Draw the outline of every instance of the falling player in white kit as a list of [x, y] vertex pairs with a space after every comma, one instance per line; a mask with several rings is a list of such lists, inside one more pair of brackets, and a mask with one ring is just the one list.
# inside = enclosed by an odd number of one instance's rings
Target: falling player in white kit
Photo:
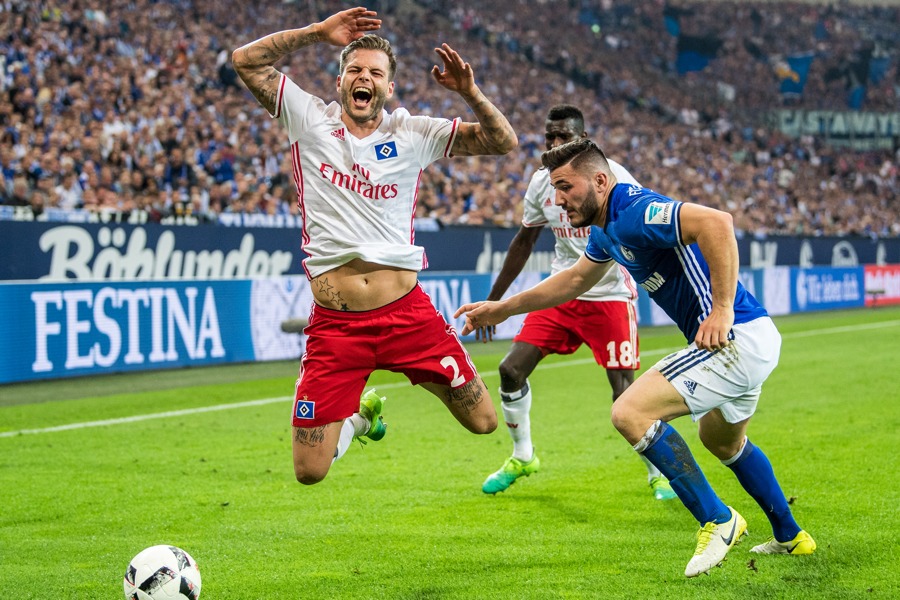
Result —
[[[303, 484], [317, 483], [325, 477], [333, 461], [342, 456], [354, 438], [382, 439], [386, 430], [381, 414], [384, 399], [370, 390], [360, 398], [370, 374], [377, 369], [400, 372], [441, 399], [453, 415], [470, 432], [482, 434], [496, 430], [497, 416], [490, 395], [453, 329], [436, 309], [417, 281], [417, 272], [428, 265], [422, 248], [414, 245], [413, 219], [419, 176], [426, 166], [445, 156], [504, 155], [517, 146], [517, 136], [507, 120], [477, 87], [471, 67], [447, 44], [435, 50], [444, 63], [432, 69], [432, 77], [443, 87], [461, 95], [476, 116], [478, 123], [411, 115], [403, 108], [389, 114], [383, 106], [393, 94], [396, 63], [389, 41], [368, 33], [381, 27], [375, 12], [358, 6], [306, 27], [274, 33], [233, 52], [233, 67], [263, 107], [284, 126], [288, 134], [303, 225], [301, 246], [307, 256], [303, 263], [315, 301], [305, 333], [309, 336], [295, 391], [292, 444], [295, 476]], [[288, 54], [319, 41], [343, 47], [336, 86], [341, 101], [328, 103], [306, 92], [272, 65]]]
[[[591, 348], [597, 363], [606, 370], [614, 401], [627, 389], [640, 365], [636, 315], [634, 305], [637, 295], [635, 282], [622, 266], [610, 270], [595, 286], [577, 298], [558, 306], [529, 313], [508, 352], [499, 365], [501, 406], [506, 425], [513, 442], [513, 453], [497, 471], [488, 476], [482, 485], [483, 493], [494, 494], [506, 490], [519, 478], [537, 472], [541, 463], [532, 445], [530, 415], [532, 390], [528, 377], [547, 354], [571, 354], [584, 344]], [[549, 170], [541, 168], [534, 172], [525, 194], [522, 226], [510, 244], [506, 258], [488, 296], [489, 301], [500, 300], [524, 267], [543, 228], [548, 225], [555, 237], [555, 257], [551, 267], [554, 274], [576, 263], [585, 251], [590, 227], [573, 227], [564, 210], [554, 202], [555, 192], [550, 182]], [[548, 150], [586, 136], [583, 113], [576, 106], [561, 104], [550, 108], [545, 123], [545, 142]], [[641, 456], [647, 468], [649, 485], [656, 500], [667, 500], [677, 498], [666, 479], [654, 465]], [[638, 184], [632, 175], [618, 163], [610, 160], [610, 165], [619, 182]], [[492, 327], [476, 333], [485, 341], [492, 337]]]

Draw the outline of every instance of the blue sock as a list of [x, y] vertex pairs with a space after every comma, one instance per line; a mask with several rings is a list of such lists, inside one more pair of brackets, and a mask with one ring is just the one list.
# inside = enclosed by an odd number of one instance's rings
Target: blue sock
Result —
[[741, 485], [756, 501], [763, 510], [771, 523], [775, 539], [781, 542], [791, 541], [799, 533], [800, 528], [794, 519], [782, 490], [776, 478], [770, 462], [762, 450], [755, 446], [747, 439], [742, 450], [729, 461], [723, 461], [735, 474]]
[[681, 501], [701, 525], [708, 522], [723, 523], [731, 519], [731, 512], [715, 493], [697, 464], [684, 440], [677, 431], [666, 423], [658, 422], [659, 426], [656, 434], [641, 453], [665, 475]]

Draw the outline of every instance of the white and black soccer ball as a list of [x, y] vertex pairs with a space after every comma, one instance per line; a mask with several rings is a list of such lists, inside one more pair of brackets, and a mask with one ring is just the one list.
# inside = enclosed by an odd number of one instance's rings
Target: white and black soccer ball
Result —
[[201, 578], [197, 562], [185, 551], [172, 545], [157, 545], [145, 549], [136, 555], [129, 564], [124, 577], [124, 591], [126, 600], [198, 600], [201, 589]]

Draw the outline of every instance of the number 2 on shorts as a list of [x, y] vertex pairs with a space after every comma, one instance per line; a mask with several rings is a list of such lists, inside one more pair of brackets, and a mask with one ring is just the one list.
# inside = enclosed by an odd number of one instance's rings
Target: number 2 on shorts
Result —
[[450, 387], [456, 388], [465, 383], [464, 378], [461, 374], [456, 360], [451, 356], [445, 356], [440, 363], [445, 369], [452, 368], [453, 372], [453, 378], [450, 383]]

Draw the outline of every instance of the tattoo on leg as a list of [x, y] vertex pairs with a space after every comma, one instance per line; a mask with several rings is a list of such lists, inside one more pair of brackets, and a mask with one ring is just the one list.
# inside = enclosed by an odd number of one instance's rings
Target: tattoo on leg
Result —
[[315, 428], [304, 428], [294, 427], [294, 440], [299, 443], [306, 446], [313, 447], [317, 446], [323, 443], [325, 439], [325, 434], [326, 424]]
[[474, 379], [459, 388], [450, 388], [447, 398], [450, 405], [460, 408], [464, 414], [469, 414], [482, 402], [485, 388], [479, 379]]

